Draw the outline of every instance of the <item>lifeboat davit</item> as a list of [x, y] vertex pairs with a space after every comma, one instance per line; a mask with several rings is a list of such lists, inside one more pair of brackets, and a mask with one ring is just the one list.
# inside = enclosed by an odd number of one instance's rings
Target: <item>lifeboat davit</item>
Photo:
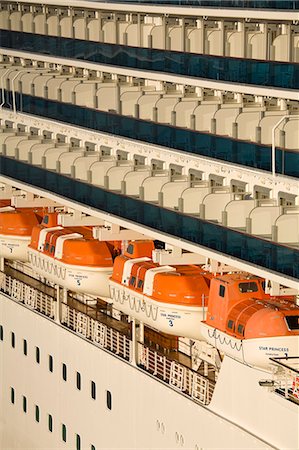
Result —
[[271, 297], [265, 294], [262, 285], [263, 280], [255, 277], [246, 277], [241, 274], [231, 274], [215, 278], [211, 282], [207, 316], [206, 321], [201, 324], [202, 334], [209, 343], [226, 354], [248, 365], [264, 368], [269, 368], [270, 358], [299, 356], [299, 310], [294, 297]]
[[116, 258], [114, 264], [113, 273], [109, 281], [111, 298], [117, 309], [141, 321], [151, 327], [165, 333], [197, 339], [201, 339], [200, 322], [205, 317], [211, 274], [206, 272], [199, 266], [160, 266], [156, 264], [148, 257], [131, 258], [127, 253]]
[[0, 256], [10, 260], [19, 260], [24, 262], [28, 261], [27, 247], [30, 242], [33, 227], [39, 224], [41, 220], [41, 218], [36, 211], [25, 208], [23, 209], [15, 209], [9, 206], [3, 206], [0, 210]]
[[83, 227], [66, 228], [59, 226], [47, 227], [43, 225], [34, 227], [32, 234], [31, 242], [28, 248], [28, 257], [34, 271], [43, 276], [54, 283], [64, 287], [75, 292], [99, 297], [109, 300], [109, 291], [108, 280], [112, 273], [113, 265], [114, 247], [112, 243], [99, 241], [93, 238], [91, 228]]

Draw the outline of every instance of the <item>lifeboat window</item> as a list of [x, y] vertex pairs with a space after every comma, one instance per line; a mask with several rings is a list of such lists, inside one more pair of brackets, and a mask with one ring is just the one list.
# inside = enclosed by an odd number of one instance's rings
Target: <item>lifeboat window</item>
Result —
[[225, 286], [221, 285], [220, 284], [219, 291], [219, 295], [220, 297], [224, 297], [225, 295]]
[[143, 286], [143, 280], [139, 280], [138, 283], [138, 288], [140, 288], [140, 290]]
[[256, 292], [258, 291], [258, 287], [256, 282], [242, 282], [244, 283], [239, 283], [239, 289], [241, 293], [247, 293]]
[[228, 323], [227, 327], [229, 328], [227, 329], [233, 330], [234, 328], [234, 321], [233, 320], [229, 320]]
[[132, 255], [134, 251], [134, 246], [131, 244], [130, 243], [127, 249], [127, 253], [131, 254]]
[[55, 246], [52, 246], [50, 252], [53, 253], [55, 252]]
[[23, 342], [23, 352], [26, 357], [27, 355], [27, 340], [24, 339]]
[[237, 330], [238, 334], [243, 335], [244, 335], [244, 326], [240, 324], [239, 323]]
[[135, 286], [136, 278], [137, 277], [131, 277], [129, 285], [130, 284], [131, 286]]
[[299, 330], [299, 315], [295, 316], [286, 316], [285, 318], [289, 329], [292, 330]]
[[47, 214], [45, 217], [44, 215], [43, 223], [47, 225], [49, 221], [49, 217]]
[[46, 243], [45, 246], [45, 250], [48, 251], [49, 249], [49, 243]]

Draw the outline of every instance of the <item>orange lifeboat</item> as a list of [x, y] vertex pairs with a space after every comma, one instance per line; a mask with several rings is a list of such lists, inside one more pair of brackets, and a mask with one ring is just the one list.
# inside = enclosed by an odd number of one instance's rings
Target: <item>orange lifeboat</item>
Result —
[[261, 279], [256, 277], [246, 277], [242, 274], [230, 274], [212, 280], [209, 299], [207, 318], [202, 324], [202, 334], [209, 343], [225, 353], [247, 364], [265, 368], [269, 363], [269, 358], [277, 357], [294, 356], [298, 355], [299, 345], [299, 310], [294, 297], [271, 297], [264, 292]]
[[28, 261], [27, 248], [30, 241], [33, 227], [40, 223], [41, 219], [37, 211], [26, 208], [15, 209], [9, 206], [0, 208], [0, 253], [1, 257], [12, 260]]
[[48, 218], [44, 219], [42, 225], [33, 228], [31, 242], [28, 248], [29, 260], [34, 270], [54, 283], [76, 292], [107, 298], [109, 297], [108, 277], [112, 274], [113, 258], [115, 249], [112, 243], [99, 241], [93, 238], [92, 233], [92, 229], [87, 227], [78, 227], [66, 228], [59, 226], [47, 226], [55, 224], [55, 220], [49, 214]]
[[[190, 265], [180, 266], [160, 266], [154, 263], [148, 256], [129, 259], [127, 251], [125, 255], [117, 257], [114, 264], [113, 273], [110, 279], [110, 295], [117, 308], [127, 314], [162, 332], [197, 339], [201, 338], [200, 329], [200, 322], [203, 318], [206, 310], [210, 282], [212, 275], [206, 272], [199, 266]], [[133, 245], [138, 248], [139, 242], [129, 245], [129, 250]], [[134, 249], [134, 254], [138, 251]]]

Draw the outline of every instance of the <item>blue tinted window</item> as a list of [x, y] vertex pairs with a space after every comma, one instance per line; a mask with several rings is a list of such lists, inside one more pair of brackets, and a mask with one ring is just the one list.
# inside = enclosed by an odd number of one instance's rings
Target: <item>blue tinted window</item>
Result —
[[[193, 154], [206, 156], [234, 163], [269, 171], [271, 170], [271, 147], [254, 143], [213, 135], [207, 133], [173, 127], [169, 125], [149, 122], [146, 121], [82, 107], [70, 104], [62, 104], [56, 101], [38, 98], [23, 94], [16, 94], [16, 103], [17, 109], [22, 109], [22, 111], [80, 126], [140, 140], [144, 140], [149, 143], [165, 146]], [[299, 178], [299, 152], [293, 151], [288, 151], [276, 148], [276, 173], [280, 173]], [[12, 93], [5, 91], [5, 106], [9, 108], [12, 103]], [[53, 245], [53, 253], [55, 248]]]
[[144, 48], [104, 43], [52, 36], [44, 36], [15, 31], [0, 30], [0, 40], [3, 47], [42, 53], [60, 57], [65, 57], [91, 61], [103, 64], [107, 64], [161, 72], [233, 82], [259, 85], [272, 86], [294, 89], [299, 87], [299, 64], [283, 62], [255, 60], [240, 58], [226, 57]]
[[95, 186], [37, 167], [0, 155], [1, 173], [5, 176], [42, 188], [80, 203], [151, 228], [156, 231], [165, 233], [187, 241], [231, 256], [297, 279], [299, 278], [299, 253], [298, 249], [288, 247], [262, 239], [209, 222], [133, 198], [105, 190]]

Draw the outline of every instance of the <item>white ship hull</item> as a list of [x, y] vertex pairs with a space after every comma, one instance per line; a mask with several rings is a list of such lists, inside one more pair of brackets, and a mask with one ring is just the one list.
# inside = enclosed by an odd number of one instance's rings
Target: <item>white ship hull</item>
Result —
[[[0, 383], [1, 387], [0, 420], [0, 448], [8, 448], [37, 450], [46, 449], [75, 448], [76, 434], [80, 434], [82, 448], [89, 449], [92, 443], [97, 449], [173, 449], [177, 448], [196, 449], [256, 449], [277, 448], [294, 449], [299, 447], [298, 434], [294, 432], [298, 426], [297, 407], [272, 393], [268, 392], [259, 386], [258, 381], [267, 374], [238, 363], [230, 358], [224, 360], [211, 404], [207, 407], [200, 406], [141, 370], [106, 352], [59, 325], [17, 303], [4, 294], [0, 294], [0, 322], [4, 331], [4, 341], [0, 342]], [[90, 380], [95, 381], [97, 388], [97, 397], [94, 401], [90, 395]], [[112, 394], [112, 411], [106, 407], [106, 389]], [[76, 387], [76, 372], [81, 373], [82, 385], [80, 392]], [[67, 442], [61, 440], [61, 425], [66, 424]], [[23, 338], [28, 342], [28, 356], [22, 354]], [[62, 363], [67, 365], [67, 382], [62, 379]], [[53, 432], [48, 431], [48, 413], [53, 417]], [[27, 397], [27, 414], [22, 410], [22, 395]], [[48, 369], [48, 356], [53, 356], [53, 374]], [[15, 405], [10, 402], [10, 387], [15, 389]], [[35, 420], [35, 404], [40, 408], [40, 423]], [[36, 346], [40, 351], [40, 365], [35, 360]], [[15, 332], [15, 349], [11, 345], [11, 331]], [[284, 415], [280, 414], [282, 401], [284, 406]]]
[[202, 335], [200, 329], [200, 323], [204, 318], [206, 312], [206, 308], [198, 307], [188, 307], [158, 302], [142, 294], [132, 291], [132, 290], [110, 280], [109, 282], [110, 288], [110, 295], [112, 300], [115, 304], [116, 308], [127, 314], [160, 331], [171, 335], [188, 337], [194, 339], [201, 339]]
[[31, 236], [27, 237], [9, 236], [0, 234], [0, 256], [10, 260], [18, 260], [24, 262], [28, 262], [28, 246], [31, 240]]
[[60, 261], [35, 250], [29, 249], [28, 252], [28, 259], [34, 271], [51, 281], [75, 292], [91, 295], [107, 299], [109, 299], [109, 291], [108, 280], [112, 273], [112, 268], [89, 268], [81, 266], [74, 266], [63, 263]]

